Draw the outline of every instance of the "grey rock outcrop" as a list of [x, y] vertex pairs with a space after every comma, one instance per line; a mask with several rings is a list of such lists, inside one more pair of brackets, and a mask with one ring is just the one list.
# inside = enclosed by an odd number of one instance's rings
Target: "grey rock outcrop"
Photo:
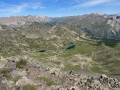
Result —
[[25, 76], [21, 77], [16, 83], [17, 86], [22, 86], [30, 84], [30, 85], [34, 85], [35, 83], [31, 80]]

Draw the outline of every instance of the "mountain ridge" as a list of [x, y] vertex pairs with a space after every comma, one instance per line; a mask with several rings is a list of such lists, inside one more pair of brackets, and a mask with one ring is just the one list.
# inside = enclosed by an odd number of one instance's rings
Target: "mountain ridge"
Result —
[[[0, 18], [0, 24], [2, 25], [6, 25], [12, 28], [20, 30], [20, 28], [23, 29], [28, 26], [35, 22], [37, 23], [41, 23], [41, 24], [49, 26], [53, 26], [59, 24], [72, 24], [76, 26], [82, 30], [96, 37], [109, 39], [113, 39], [120, 40], [120, 16], [116, 15], [104, 15], [97, 13], [95, 14], [90, 14], [74, 16], [58, 17], [53, 18], [44, 16], [31, 16], [33, 15], [25, 16], [20, 16], [5, 18]], [[1, 25], [0, 28], [2, 29]]]

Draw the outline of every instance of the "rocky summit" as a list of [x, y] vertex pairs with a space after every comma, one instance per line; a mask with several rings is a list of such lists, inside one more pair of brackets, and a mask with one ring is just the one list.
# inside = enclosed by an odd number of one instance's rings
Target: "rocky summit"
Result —
[[25, 16], [21, 16], [1, 17], [0, 20], [0, 90], [120, 90], [120, 15], [115, 14], [111, 15], [104, 15], [97, 13], [95, 14], [90, 14], [74, 16], [60, 17], [48, 17], [40, 15], [41, 16], [31, 16], [33, 15]]

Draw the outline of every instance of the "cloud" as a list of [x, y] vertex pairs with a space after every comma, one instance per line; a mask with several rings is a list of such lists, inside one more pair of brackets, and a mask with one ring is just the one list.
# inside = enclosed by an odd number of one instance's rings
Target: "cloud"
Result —
[[26, 9], [32, 9], [34, 10], [39, 9], [43, 9], [47, 7], [44, 7], [40, 4], [42, 3], [25, 3], [18, 5], [11, 5], [4, 3], [0, 3], [0, 12], [2, 15], [9, 16], [23, 13], [26, 11], [28, 10]]
[[88, 7], [95, 6], [101, 4], [108, 3], [112, 1], [113, 0], [90, 0], [90, 1], [80, 4], [73, 6], [73, 8]]
[[2, 13], [6, 12], [4, 13], [19, 13], [23, 11], [23, 9], [27, 7], [29, 5], [25, 4], [21, 4], [23, 5], [5, 5], [5, 7], [0, 7], [1, 8], [3, 9], [0, 9], [1, 14]]
[[115, 2], [111, 3], [105, 4], [111, 6], [115, 6], [120, 5], [120, 2]]
[[47, 7], [42, 6], [41, 3], [31, 3], [33, 4], [28, 4], [30, 7], [27, 8], [38, 9], [43, 9]]

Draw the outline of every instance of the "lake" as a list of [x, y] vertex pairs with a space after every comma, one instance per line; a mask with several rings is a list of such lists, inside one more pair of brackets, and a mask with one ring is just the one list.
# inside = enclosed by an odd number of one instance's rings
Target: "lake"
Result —
[[46, 52], [46, 50], [40, 50], [42, 51], [38, 51], [41, 52]]
[[69, 50], [76, 47], [75, 46], [75, 45], [73, 45], [66, 48]]

